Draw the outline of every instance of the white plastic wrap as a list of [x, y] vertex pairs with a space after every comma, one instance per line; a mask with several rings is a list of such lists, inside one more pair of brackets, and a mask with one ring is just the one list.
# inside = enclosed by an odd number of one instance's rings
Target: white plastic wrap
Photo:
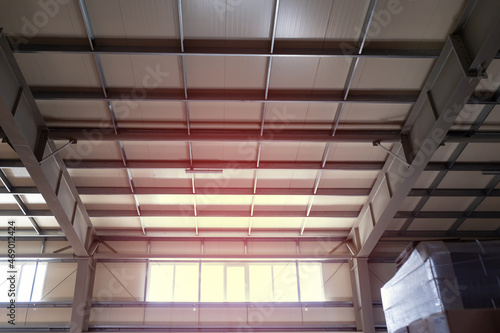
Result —
[[432, 314], [442, 312], [446, 310], [462, 309], [463, 307], [449, 251], [443, 242], [423, 242], [418, 244], [405, 263], [390, 281], [385, 284], [381, 290], [383, 305], [388, 332], [392, 333], [409, 325], [418, 319], [427, 317]]

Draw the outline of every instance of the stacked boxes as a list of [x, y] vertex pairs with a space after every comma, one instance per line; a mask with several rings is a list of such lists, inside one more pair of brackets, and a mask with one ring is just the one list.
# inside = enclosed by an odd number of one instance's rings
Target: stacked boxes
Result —
[[[434, 332], [445, 333], [452, 332], [449, 320], [463, 309], [480, 309], [500, 307], [500, 241], [478, 242], [448, 242], [432, 241], [430, 242], [421, 242], [406, 250], [400, 257], [403, 262], [394, 277], [384, 285], [381, 291], [388, 332], [414, 332], [419, 333]], [[500, 318], [500, 310], [493, 312], [497, 315], [491, 318]], [[500, 322], [499, 327], [491, 332], [500, 332]], [[478, 316], [478, 311], [473, 312]]]

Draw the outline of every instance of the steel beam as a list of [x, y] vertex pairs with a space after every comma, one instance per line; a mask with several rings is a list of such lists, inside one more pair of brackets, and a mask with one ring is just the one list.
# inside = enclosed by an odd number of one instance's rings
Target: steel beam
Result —
[[379, 186], [375, 186], [370, 200], [364, 205], [363, 210], [350, 233], [350, 238], [355, 242], [359, 257], [367, 257], [376, 245], [432, 156], [444, 139], [451, 126], [483, 76], [486, 69], [500, 48], [500, 17], [494, 13], [500, 12], [500, 2], [493, 0], [479, 0], [474, 8], [467, 16], [463, 27], [459, 28], [456, 34], [450, 35], [425, 84], [403, 128], [402, 137], [404, 154], [410, 166], [408, 167], [393, 158], [389, 158], [386, 165], [388, 170], [379, 176]]
[[[219, 141], [244, 142], [316, 142], [320, 143], [331, 142], [363, 143], [400, 142], [401, 131], [395, 130], [337, 130], [334, 136], [327, 130], [285, 130], [268, 132], [261, 136], [258, 130], [228, 130], [223, 132], [216, 130], [205, 130], [201, 129], [193, 130], [188, 134], [183, 130], [177, 130], [129, 128], [123, 128], [117, 133], [111, 128], [71, 128], [49, 127], [51, 139], [56, 140], [103, 141], [151, 141], [194, 142]], [[472, 134], [468, 131], [451, 131], [440, 141], [447, 143], [500, 143], [500, 132], [480, 132]], [[5, 133], [0, 130], [0, 138], [5, 138]]]
[[[234, 188], [220, 187], [216, 195], [256, 195], [264, 196], [273, 195], [293, 196], [298, 195], [335, 196], [368, 196], [372, 188], [318, 188], [315, 195], [313, 189], [301, 188], [258, 188], [255, 193], [252, 188]], [[191, 187], [135, 187], [133, 192], [127, 187], [77, 187], [77, 190], [80, 195], [176, 195], [193, 195]], [[425, 197], [429, 196], [436, 197], [471, 197], [484, 196], [486, 192], [482, 189], [427, 189], [421, 188], [411, 190], [408, 195], [414, 197]], [[6, 194], [11, 193], [16, 195], [39, 194], [37, 187], [12, 187], [12, 192], [9, 192], [5, 189], [0, 188], [0, 194]], [[492, 189], [488, 194], [489, 197], [496, 197], [500, 196], [500, 189]], [[215, 195], [212, 193], [205, 193], [201, 192], [201, 195]]]
[[[423, 58], [434, 59], [439, 56], [440, 49], [433, 49], [403, 48], [400, 42], [385, 42], [383, 48], [372, 43], [375, 47], [364, 47], [362, 53], [358, 54], [359, 47], [343, 44], [338, 47], [332, 47], [326, 48], [321, 45], [305, 48], [299, 42], [287, 41], [271, 48], [271, 53], [269, 47], [233, 47], [229, 45], [222, 47], [199, 47], [193, 46], [197, 41], [182, 38], [183, 42], [182, 47], [178, 40], [172, 41], [175, 46], [144, 45], [144, 40], [140, 41], [142, 45], [133, 45], [133, 39], [115, 38], [112, 44], [106, 44], [106, 40], [93, 39], [94, 48], [81, 42], [69, 46], [67, 41], [56, 37], [43, 38], [43, 43], [38, 43], [37, 38], [32, 38], [29, 43], [15, 44], [14, 39], [11, 46], [13, 53], [53, 53], [86, 54], [144, 55], [199, 56], [234, 56], [276, 58], [297, 57], [335, 57], [348, 58], [352, 57], [371, 58]], [[245, 40], [232, 40], [225, 44], [251, 45], [253, 41]], [[212, 45], [216, 45], [221, 40], [216, 40]], [[204, 45], [208, 45], [210, 41], [204, 41]]]
[[375, 333], [375, 326], [372, 300], [367, 258], [355, 258], [348, 260], [350, 269], [352, 291], [353, 293], [353, 302], [354, 306], [357, 331], [362, 331], [365, 333]]
[[9, 143], [17, 153], [43, 197], [45, 201], [61, 227], [77, 255], [88, 255], [87, 248], [96, 235], [85, 208], [60, 156], [55, 155], [40, 164], [45, 156], [56, 150], [56, 146], [48, 137], [48, 129], [17, 64], [5, 37], [0, 29], [0, 124]]
[[[326, 102], [339, 103], [374, 103], [397, 104], [414, 104], [418, 97], [418, 91], [410, 91], [406, 92], [385, 90], [350, 90], [349, 96], [345, 100], [343, 90], [314, 91], [312, 94], [310, 90], [269, 90], [267, 99], [264, 98], [264, 90], [243, 90], [190, 89], [190, 96], [186, 99], [184, 89], [155, 89], [147, 92], [146, 96], [141, 96], [141, 100], [152, 101], [203, 102], [255, 102], [266, 103], [281, 102], [322, 103]], [[87, 87], [76, 87], [70, 90], [65, 87], [53, 87], [49, 89], [41, 87], [31, 87], [35, 100], [107, 100], [119, 102], [137, 101], [137, 88], [108, 88], [106, 97], [101, 90]], [[478, 91], [476, 96], [471, 96], [467, 104], [500, 104], [496, 99], [486, 97], [488, 92]]]
[[96, 260], [93, 258], [83, 258], [78, 260], [74, 294], [70, 328], [70, 332], [79, 333], [88, 331], [93, 289], [94, 285], [96, 265]]
[[[202, 206], [198, 206], [196, 214], [192, 208], [188, 210], [176, 205], [168, 205], [168, 209], [142, 209], [139, 215], [136, 209], [124, 210], [88, 210], [89, 217], [191, 217], [251, 217], [249, 210], [222, 210], [222, 205], [219, 210], [204, 210]], [[477, 211], [473, 212], [465, 211], [422, 211], [416, 215], [413, 211], [398, 211], [394, 213], [394, 218], [407, 218], [412, 217], [426, 219], [445, 219], [466, 217], [468, 218], [489, 219], [500, 218], [500, 212], [494, 211]], [[304, 218], [308, 217], [327, 218], [358, 218], [361, 211], [311, 211], [308, 216], [304, 210], [290, 211], [254, 210], [253, 217], [297, 217]], [[50, 210], [29, 210], [26, 215], [18, 210], [0, 210], [0, 216], [15, 217], [23, 216], [32, 217], [54, 216]]]
[[[380, 171], [384, 166], [384, 162], [327, 162], [323, 169], [320, 162], [290, 162], [272, 161], [270, 162], [261, 162], [259, 169], [268, 170], [286, 169], [287, 170], [321, 170], [372, 171]], [[451, 166], [444, 162], [431, 162], [425, 166], [425, 171], [467, 171], [500, 172], [500, 163], [490, 162], [466, 162], [456, 163]], [[129, 169], [189, 169], [189, 161], [171, 161], [134, 160], [126, 162]], [[69, 169], [125, 169], [121, 160], [89, 160], [77, 161], [65, 160], [66, 167]], [[243, 170], [256, 170], [255, 162], [239, 161], [229, 162], [219, 161], [200, 161], [195, 164], [196, 168], [204, 169]], [[23, 162], [16, 160], [0, 160], [0, 167], [5, 168], [24, 168]]]

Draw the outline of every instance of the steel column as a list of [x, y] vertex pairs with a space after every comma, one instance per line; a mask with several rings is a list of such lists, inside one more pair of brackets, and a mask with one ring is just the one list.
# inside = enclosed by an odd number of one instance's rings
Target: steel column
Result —
[[357, 331], [362, 331], [365, 333], [375, 333], [375, 328], [374, 317], [370, 284], [368, 266], [368, 260], [365, 258], [357, 258], [353, 259], [349, 259], [348, 261], [350, 269], [351, 283], [353, 295], [353, 302], [354, 306]]
[[81, 258], [83, 259], [78, 259], [76, 280], [75, 283], [75, 289], [74, 293], [70, 328], [70, 332], [74, 333], [87, 332], [89, 327], [89, 322], [95, 276], [96, 260], [92, 258]]

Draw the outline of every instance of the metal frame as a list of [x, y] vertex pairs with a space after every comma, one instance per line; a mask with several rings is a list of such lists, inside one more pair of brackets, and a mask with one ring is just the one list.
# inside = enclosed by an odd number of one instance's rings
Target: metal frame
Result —
[[500, 11], [500, 3], [490, 0], [483, 0], [470, 12], [465, 13], [464, 25], [456, 29], [456, 34], [450, 36], [426, 82], [407, 120], [402, 133], [403, 150], [410, 167], [402, 166], [390, 156], [373, 190], [350, 234], [356, 246], [359, 257], [367, 257], [371, 252], [389, 224], [433, 154], [440, 144], [464, 105], [483, 76], [484, 71], [493, 59], [500, 46], [500, 18], [490, 16], [486, 13]]
[[[398, 104], [414, 104], [418, 97], [418, 91], [410, 91], [403, 93], [399, 91], [383, 90], [350, 90], [350, 95], [344, 100], [344, 90], [330, 90], [312, 93], [310, 90], [279, 90], [269, 89], [267, 100], [264, 97], [265, 90], [239, 90], [225, 89], [223, 95], [220, 90], [210, 89], [191, 89], [189, 97], [186, 99], [184, 89], [155, 89], [142, 98], [143, 101], [212, 102], [252, 102], [269, 103], [278, 102], [323, 103], [327, 102], [340, 103], [375, 103]], [[134, 88], [130, 87], [124, 88], [108, 88], [106, 97], [101, 89], [82, 87], [76, 87], [70, 91], [64, 87], [53, 87], [49, 90], [41, 87], [31, 87], [33, 95], [36, 100], [91, 100], [130, 101], [135, 100]], [[492, 104], [496, 105], [500, 103], [492, 98], [484, 98], [487, 92], [478, 90], [477, 95], [472, 95], [466, 104]]]
[[47, 138], [48, 129], [26, 83], [11, 51], [6, 38], [0, 29], [1, 64], [2, 78], [0, 83], [3, 94], [0, 98], [0, 124], [6, 135], [5, 137], [16, 151], [45, 200], [74, 249], [77, 255], [86, 256], [88, 247], [97, 236], [91, 221], [61, 158], [56, 154], [40, 166], [40, 162], [44, 156], [56, 150], [54, 143]]

